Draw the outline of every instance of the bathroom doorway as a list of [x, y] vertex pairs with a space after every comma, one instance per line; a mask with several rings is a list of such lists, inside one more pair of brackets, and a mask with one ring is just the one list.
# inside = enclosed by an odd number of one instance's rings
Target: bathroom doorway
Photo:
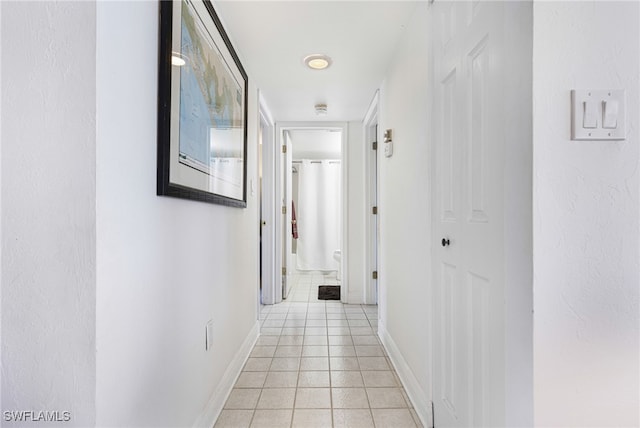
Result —
[[281, 233], [276, 234], [283, 240], [280, 250], [276, 249], [276, 254], [282, 254], [282, 298], [294, 301], [307, 301], [317, 297], [316, 290], [304, 295], [290, 291], [299, 289], [295, 285], [311, 283], [312, 279], [322, 277], [324, 285], [341, 285], [341, 296], [343, 296], [344, 260], [342, 256], [344, 252], [345, 194], [346, 184], [343, 146], [346, 138], [346, 124], [304, 126], [289, 124], [281, 126], [278, 133], [281, 138], [282, 145], [280, 198], [282, 203]]

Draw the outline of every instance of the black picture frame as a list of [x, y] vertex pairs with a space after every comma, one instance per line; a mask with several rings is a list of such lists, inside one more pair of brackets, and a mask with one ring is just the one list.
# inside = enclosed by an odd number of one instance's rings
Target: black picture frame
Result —
[[247, 143], [248, 77], [210, 0], [160, 0], [159, 5], [159, 38], [157, 156], [157, 195], [175, 197], [241, 208], [247, 207]]

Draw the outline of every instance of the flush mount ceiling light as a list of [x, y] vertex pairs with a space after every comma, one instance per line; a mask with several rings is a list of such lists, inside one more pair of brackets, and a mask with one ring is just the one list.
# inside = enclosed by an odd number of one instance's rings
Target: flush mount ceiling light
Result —
[[320, 116], [324, 116], [327, 115], [327, 105], [325, 104], [317, 104], [314, 106], [316, 115]]
[[322, 54], [314, 54], [308, 56], [304, 58], [304, 62], [306, 66], [314, 70], [323, 70], [327, 68], [332, 64], [332, 60], [329, 56]]

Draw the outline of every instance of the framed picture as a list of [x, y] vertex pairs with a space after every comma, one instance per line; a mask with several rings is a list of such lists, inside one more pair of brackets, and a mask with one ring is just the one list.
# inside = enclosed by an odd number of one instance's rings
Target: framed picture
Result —
[[157, 194], [237, 207], [246, 207], [247, 135], [247, 76], [209, 0], [180, 0], [176, 1], [160, 1], [158, 121], [158, 145]]

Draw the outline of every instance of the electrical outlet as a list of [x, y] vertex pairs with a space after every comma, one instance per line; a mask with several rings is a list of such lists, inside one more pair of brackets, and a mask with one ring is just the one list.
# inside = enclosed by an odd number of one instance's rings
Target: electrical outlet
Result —
[[206, 325], [205, 330], [205, 349], [206, 351], [210, 350], [211, 347], [213, 343], [213, 328], [214, 324], [213, 320], [209, 320]]

